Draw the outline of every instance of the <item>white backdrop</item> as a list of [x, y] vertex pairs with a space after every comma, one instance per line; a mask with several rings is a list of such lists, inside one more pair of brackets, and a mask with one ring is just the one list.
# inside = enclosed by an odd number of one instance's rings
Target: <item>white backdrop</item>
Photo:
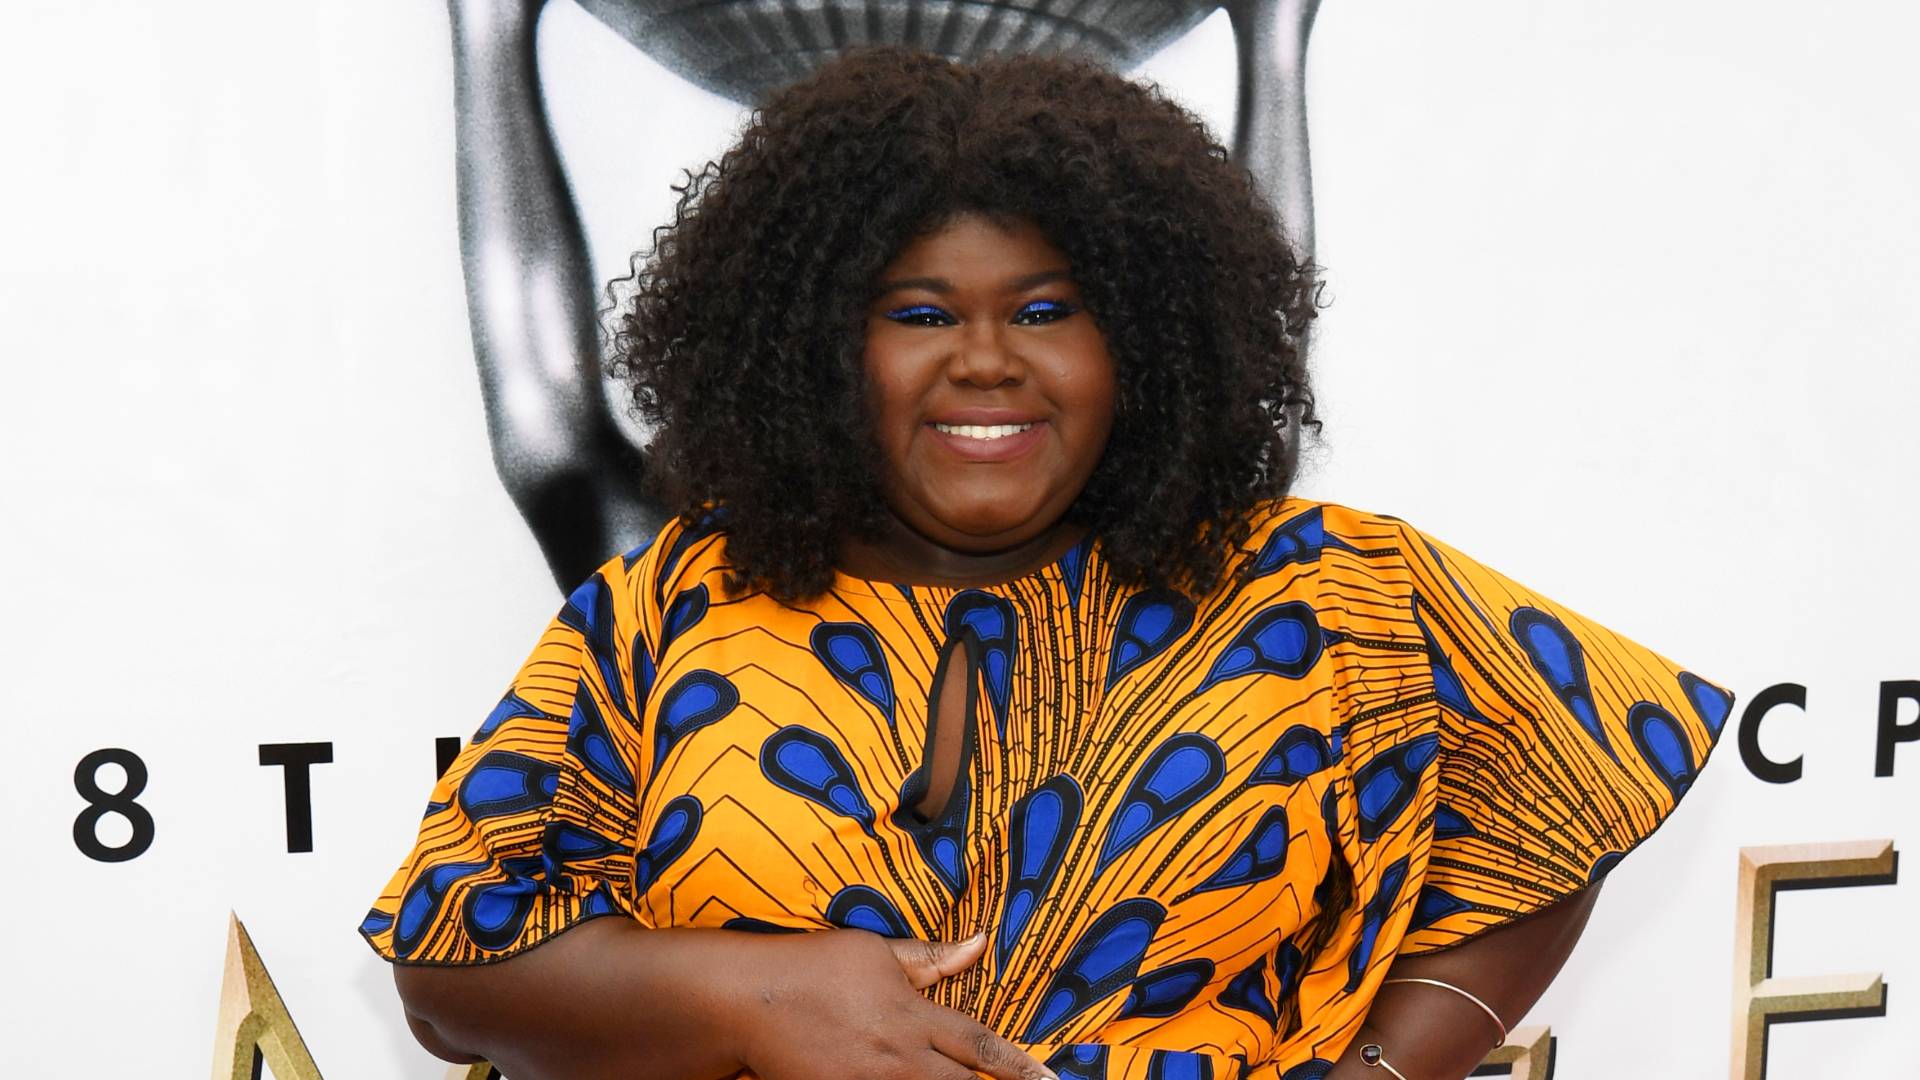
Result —
[[[491, 472], [464, 311], [454, 211], [450, 61], [444, 12], [432, 3], [16, 0], [0, 43], [0, 456], [0, 644], [12, 733], [1, 793], [13, 837], [0, 914], [15, 929], [0, 990], [14, 1076], [207, 1075], [230, 908], [244, 921], [328, 1078], [440, 1077], [444, 1069], [407, 1038], [388, 974], [352, 931], [407, 846], [434, 772], [434, 738], [472, 732], [558, 603], [545, 564]], [[1893, 777], [1873, 775], [1880, 683], [1920, 677], [1920, 416], [1920, 117], [1919, 12], [1895, 5], [1629, 0], [1333, 3], [1320, 12], [1308, 79], [1321, 253], [1331, 284], [1316, 360], [1328, 427], [1304, 493], [1395, 514], [1740, 693], [1803, 683], [1808, 707], [1774, 711], [1759, 744], [1773, 759], [1805, 758], [1801, 780], [1769, 785], [1742, 766], [1734, 726], [1678, 817], [1612, 877], [1587, 940], [1532, 1018], [1554, 1025], [1560, 1079], [1727, 1075], [1738, 851], [1744, 845], [1883, 838], [1920, 846], [1920, 743], [1899, 748]], [[604, 279], [669, 211], [674, 176], [725, 147], [740, 110], [688, 87], [563, 0], [554, 0], [540, 43], [550, 105]], [[1920, 1076], [1920, 885], [1899, 884], [1784, 894], [1775, 937], [1777, 975], [1881, 971], [1892, 989], [1885, 1016], [1777, 1026], [1769, 1077]], [[131, 749], [146, 765], [154, 841], [137, 859], [98, 863], [75, 846], [75, 764], [102, 746]], [[1225, 131], [1232, 109], [1231, 36], [1218, 15], [1142, 69]], [[313, 851], [288, 853], [282, 770], [259, 765], [261, 743], [331, 742], [332, 762], [312, 767]], [[109, 816], [97, 836], [117, 845], [130, 830]]]

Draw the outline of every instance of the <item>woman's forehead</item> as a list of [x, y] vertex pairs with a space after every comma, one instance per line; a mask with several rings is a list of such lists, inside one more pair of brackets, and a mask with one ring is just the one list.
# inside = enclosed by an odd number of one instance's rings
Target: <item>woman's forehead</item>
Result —
[[969, 212], [956, 215], [907, 242], [881, 272], [878, 288], [893, 288], [910, 281], [937, 290], [962, 278], [974, 283], [995, 282], [1014, 289], [1025, 288], [1070, 276], [1070, 261], [1032, 220], [1019, 217]]

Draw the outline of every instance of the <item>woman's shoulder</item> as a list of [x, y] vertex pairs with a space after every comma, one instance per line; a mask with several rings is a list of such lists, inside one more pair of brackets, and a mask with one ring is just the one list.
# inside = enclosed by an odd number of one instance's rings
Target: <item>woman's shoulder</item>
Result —
[[626, 596], [642, 611], [664, 612], [682, 593], [705, 586], [708, 578], [726, 571], [724, 512], [709, 512], [692, 520], [671, 516], [652, 538], [605, 561], [582, 588], [610, 588]]
[[1258, 503], [1246, 516], [1251, 533], [1240, 546], [1231, 569], [1245, 576], [1261, 577], [1291, 565], [1320, 563], [1330, 551], [1363, 557], [1369, 561], [1390, 563], [1420, 541], [1420, 533], [1393, 515], [1360, 510], [1344, 504], [1293, 496]]

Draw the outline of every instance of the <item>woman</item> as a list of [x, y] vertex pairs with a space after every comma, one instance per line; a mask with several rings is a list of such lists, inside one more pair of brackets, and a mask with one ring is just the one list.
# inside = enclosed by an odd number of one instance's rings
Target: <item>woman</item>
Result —
[[501, 702], [436, 789], [417, 845], [361, 929], [395, 971], [415, 1034], [448, 1060], [491, 1059], [517, 1080], [541, 1077], [1088, 1077], [1461, 1077], [1539, 996], [1577, 939], [1601, 877], [1669, 812], [1703, 763], [1731, 703], [1728, 694], [1549, 603], [1397, 520], [1286, 497], [1301, 427], [1315, 424], [1302, 353], [1315, 293], [1255, 191], [1193, 118], [1149, 90], [1085, 66], [1023, 57], [966, 68], [907, 51], [848, 57], [769, 102], [729, 153], [690, 182], [621, 313], [617, 368], [658, 433], [649, 453], [681, 517], [650, 546], [611, 560], [570, 598]]

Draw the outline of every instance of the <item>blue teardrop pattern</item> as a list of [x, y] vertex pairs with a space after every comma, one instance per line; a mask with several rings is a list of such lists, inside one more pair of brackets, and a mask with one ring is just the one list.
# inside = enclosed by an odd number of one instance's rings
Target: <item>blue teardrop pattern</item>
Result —
[[653, 537], [624, 553], [622, 559], [624, 571], [630, 572], [637, 563], [653, 545]]
[[507, 875], [506, 880], [479, 886], [468, 892], [461, 908], [462, 922], [468, 938], [482, 949], [496, 951], [507, 949], [519, 940], [538, 895], [547, 888], [547, 882], [537, 875], [543, 861], [539, 855], [502, 859], [499, 867]]
[[725, 677], [713, 671], [697, 670], [682, 676], [663, 696], [655, 719], [654, 771], [656, 775], [673, 747], [692, 732], [721, 720], [738, 706], [740, 699], [737, 688]]
[[676, 797], [666, 804], [656, 822], [646, 845], [636, 856], [633, 891], [635, 895], [643, 894], [658, 880], [660, 873], [681, 856], [691, 845], [703, 821], [703, 806], [695, 796], [689, 794]]
[[659, 647], [660, 654], [664, 656], [671, 645], [682, 633], [698, 623], [707, 613], [710, 603], [709, 591], [704, 583], [676, 595], [663, 616]]
[[1058, 562], [1064, 584], [1069, 607], [1076, 610], [1084, 585], [1091, 547], [1091, 538], [1083, 537], [1064, 554]]
[[1362, 841], [1370, 843], [1378, 839], [1408, 807], [1418, 794], [1420, 777], [1438, 756], [1439, 733], [1429, 733], [1395, 746], [1379, 754], [1359, 767], [1354, 773], [1354, 788], [1359, 815], [1359, 835]]
[[1097, 1044], [1075, 1044], [1059, 1048], [1043, 1063], [1062, 1080], [1106, 1080], [1108, 1073], [1109, 1047]]
[[395, 927], [394, 950], [397, 957], [410, 957], [424, 942], [428, 928], [435, 922], [435, 918], [447, 894], [457, 882], [491, 868], [494, 864], [487, 862], [447, 863], [431, 866], [414, 880], [404, 895], [398, 908]]
[[1326, 547], [1352, 551], [1352, 546], [1336, 538], [1329, 538], [1325, 531], [1322, 508], [1316, 507], [1293, 516], [1272, 531], [1249, 567], [1250, 577], [1266, 576], [1288, 565], [1303, 564], [1318, 561]]
[[365, 935], [374, 935], [384, 931], [394, 924], [394, 917], [377, 909], [371, 909], [359, 927], [359, 932]]
[[545, 715], [542, 711], [509, 690], [485, 719], [470, 740], [470, 745], [476, 745], [489, 739], [501, 725], [512, 719], [540, 717]]
[[541, 853], [543, 869], [550, 880], [568, 871], [571, 865], [603, 858], [625, 849], [625, 845], [573, 823], [555, 820], [548, 823], [541, 836]]
[[1535, 670], [1545, 681], [1556, 697], [1599, 747], [1618, 764], [1619, 760], [1603, 728], [1588, 679], [1582, 646], [1562, 621], [1548, 613], [1532, 607], [1519, 607], [1510, 617], [1510, 631]]
[[1078, 826], [1083, 807], [1083, 793], [1071, 775], [1061, 774], [1051, 777], [1015, 802], [1011, 810], [1008, 843], [1009, 879], [1006, 886], [1002, 914], [996, 929], [997, 970], [1005, 971], [1014, 948], [1062, 865], [1072, 836]]
[[618, 793], [633, 795], [636, 791], [635, 779], [626, 762], [615, 747], [598, 707], [583, 680], [577, 687], [568, 729], [567, 748], [570, 755], [584, 765], [587, 771]]
[[1437, 803], [1434, 812], [1434, 839], [1439, 840], [1476, 836], [1480, 835], [1479, 830], [1461, 813], [1446, 803]]
[[665, 608], [665, 593], [681, 562], [693, 546], [718, 533], [723, 527], [727, 512], [725, 506], [706, 510], [691, 526], [680, 522], [680, 533], [657, 566], [654, 587], [655, 603], [661, 608]]
[[569, 821], [549, 821], [540, 835], [540, 852], [550, 875], [564, 872], [570, 863], [585, 863], [594, 859], [602, 859], [623, 848], [624, 844]]
[[881, 893], [867, 885], [857, 884], [844, 887], [835, 894], [827, 907], [826, 916], [829, 922], [841, 928], [865, 930], [889, 938], [904, 938], [912, 936], [905, 920], [895, 905]]
[[1275, 959], [1275, 970], [1279, 985], [1276, 1000], [1276, 1005], [1285, 1005], [1297, 991], [1306, 966], [1304, 954], [1291, 940], [1283, 940], [1276, 950]]
[[1332, 1070], [1333, 1063], [1320, 1058], [1315, 1058], [1290, 1068], [1280, 1080], [1324, 1080]]
[[1217, 999], [1223, 1007], [1249, 1013], [1263, 1020], [1270, 1029], [1277, 1030], [1279, 1018], [1273, 999], [1268, 994], [1266, 983], [1267, 957], [1262, 955], [1252, 964], [1233, 978]]
[[1216, 968], [1211, 960], [1202, 957], [1184, 960], [1139, 976], [1134, 982], [1125, 1001], [1114, 1019], [1118, 1020], [1143, 1017], [1162, 1018], [1176, 1015], [1186, 1008], [1212, 980]]
[[579, 632], [585, 641], [588, 653], [597, 668], [611, 703], [619, 714], [631, 722], [634, 715], [625, 696], [615, 652], [613, 603], [611, 589], [603, 575], [595, 573], [569, 596], [560, 613], [559, 620]]
[[612, 914], [621, 909], [616, 901], [610, 884], [604, 882], [595, 889], [582, 901], [579, 918], [583, 920], [589, 918]]
[[653, 657], [654, 653], [643, 632], [635, 632], [630, 645], [630, 669], [633, 673], [635, 687], [636, 707], [643, 710], [655, 681], [656, 669]]
[[1441, 648], [1421, 612], [1427, 605], [1416, 595], [1413, 606], [1415, 619], [1425, 642], [1434, 693], [1440, 703], [1463, 718], [1481, 723], [1491, 723], [1472, 702], [1446, 651]]
[[473, 822], [540, 809], [550, 805], [558, 789], [559, 769], [555, 763], [511, 752], [497, 750], [486, 753], [461, 781], [455, 797], [463, 813]]
[[1149, 1052], [1146, 1080], [1213, 1080], [1213, 1063], [1211, 1058], [1203, 1053], [1154, 1049]]
[[861, 789], [851, 767], [838, 747], [826, 737], [802, 725], [790, 725], [773, 732], [762, 744], [758, 760], [763, 774], [776, 786], [817, 804], [834, 813], [853, 819], [869, 837], [877, 839], [874, 811]]
[[1144, 956], [1167, 911], [1159, 902], [1146, 898], [1135, 898], [1118, 903], [1101, 914], [1086, 929], [1050, 978], [1022, 1040], [1031, 1043], [1045, 1042], [1067, 1023], [1134, 980]]
[[1156, 588], [1143, 591], [1129, 597], [1118, 616], [1105, 686], [1109, 692], [1125, 677], [1162, 653], [1191, 627], [1194, 616], [1194, 607], [1191, 601], [1170, 590]]
[[1137, 771], [1112, 816], [1095, 867], [1095, 877], [1151, 833], [1188, 810], [1219, 785], [1225, 774], [1224, 756], [1215, 741], [1198, 733], [1188, 732], [1172, 736], [1156, 747]]
[[1340, 756], [1319, 731], [1308, 725], [1296, 724], [1284, 731], [1255, 767], [1247, 780], [1250, 785], [1278, 784], [1294, 785], [1338, 762]]
[[1628, 733], [1635, 748], [1677, 802], [1691, 785], [1697, 774], [1691, 746], [1678, 719], [1665, 709], [1651, 702], [1641, 701], [1629, 707], [1627, 719]]
[[959, 639], [964, 631], [972, 631], [980, 645], [979, 662], [999, 737], [1004, 743], [1017, 647], [1017, 615], [1011, 603], [1004, 598], [979, 590], [965, 590], [953, 597], [945, 611], [945, 631], [949, 641]]
[[1324, 834], [1337, 849], [1341, 843], [1340, 820], [1340, 803], [1341, 785], [1329, 784], [1321, 797], [1320, 807]]
[[1193, 889], [1188, 895], [1229, 888], [1240, 888], [1273, 878], [1282, 872], [1286, 863], [1290, 837], [1288, 819], [1284, 806], [1274, 805], [1267, 808], [1252, 830], [1220, 867]]
[[1446, 918], [1475, 909], [1473, 904], [1437, 886], [1427, 884], [1418, 896], [1409, 927], [1409, 932], [1421, 930], [1431, 926]]
[[1223, 648], [1197, 690], [1202, 692], [1226, 680], [1254, 674], [1273, 674], [1292, 679], [1302, 678], [1319, 659], [1325, 638], [1312, 608], [1304, 602], [1291, 601], [1260, 610]]
[[1406, 881], [1408, 868], [1408, 857], [1403, 857], [1386, 867], [1379, 877], [1376, 892], [1363, 907], [1360, 938], [1349, 956], [1349, 978], [1345, 988], [1349, 994], [1358, 989], [1372, 960], [1374, 948], [1380, 931], [1391, 912]]
[[1682, 671], [1677, 677], [1685, 695], [1701, 720], [1713, 736], [1717, 738], [1729, 713], [1734, 696], [1727, 691], [1706, 681], [1691, 673]]
[[822, 664], [839, 682], [876, 707], [891, 727], [895, 724], [895, 694], [889, 668], [873, 631], [863, 624], [851, 622], [828, 622], [816, 625], [809, 637], [810, 647]]
[[904, 781], [890, 820], [911, 838], [923, 859], [950, 894], [958, 900], [966, 890], [969, 874], [964, 856], [967, 824], [971, 812], [972, 790], [971, 776], [959, 775], [940, 819], [930, 822], [921, 820], [912, 808], [925, 792], [924, 773], [916, 771]]

